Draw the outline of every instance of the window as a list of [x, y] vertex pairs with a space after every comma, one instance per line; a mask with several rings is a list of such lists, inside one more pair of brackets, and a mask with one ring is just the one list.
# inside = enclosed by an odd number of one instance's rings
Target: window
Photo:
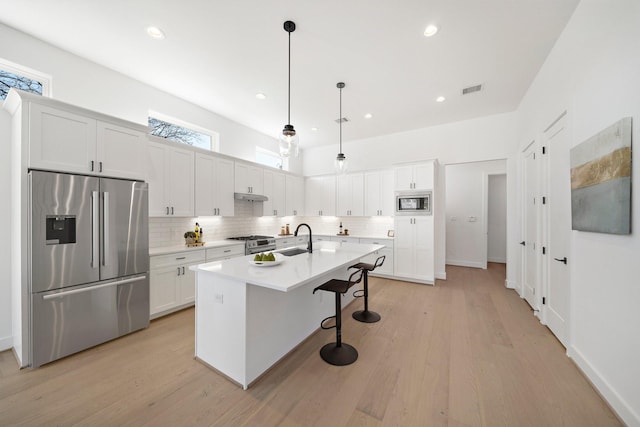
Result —
[[21, 90], [42, 95], [49, 96], [50, 77], [35, 71], [3, 59], [0, 59], [0, 100], [5, 100], [11, 87]]
[[283, 169], [283, 160], [278, 153], [270, 151], [260, 147], [256, 147], [256, 163], [280, 169]]
[[149, 112], [148, 122], [150, 130], [149, 134], [207, 150], [215, 151], [219, 151], [219, 147], [218, 134], [195, 125], [190, 124], [155, 112]]

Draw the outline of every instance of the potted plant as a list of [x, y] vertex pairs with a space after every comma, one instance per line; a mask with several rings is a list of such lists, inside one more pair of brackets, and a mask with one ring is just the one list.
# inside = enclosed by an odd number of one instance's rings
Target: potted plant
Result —
[[184, 233], [185, 243], [188, 244], [186, 245], [195, 243], [196, 237], [196, 235], [194, 231], [188, 231]]

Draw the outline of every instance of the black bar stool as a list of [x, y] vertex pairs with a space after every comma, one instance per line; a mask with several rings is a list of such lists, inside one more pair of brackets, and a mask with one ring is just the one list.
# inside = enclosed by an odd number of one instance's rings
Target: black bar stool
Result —
[[[338, 366], [348, 365], [356, 361], [358, 357], [358, 351], [352, 346], [342, 342], [341, 335], [341, 294], [346, 293], [348, 289], [362, 280], [363, 274], [363, 270], [357, 270], [351, 274], [348, 280], [333, 279], [317, 287], [313, 291], [314, 295], [317, 290], [323, 290], [335, 293], [335, 315], [326, 318], [321, 321], [321, 329], [327, 329], [336, 328], [336, 342], [327, 344], [322, 347], [320, 351], [320, 355], [324, 361], [330, 364]], [[328, 319], [336, 318], [335, 326], [325, 327], [324, 324]]]
[[[379, 314], [368, 309], [368, 272], [375, 270], [375, 268], [382, 266], [386, 257], [384, 255], [377, 258], [374, 264], [360, 262], [349, 267], [349, 269], [354, 268], [360, 269], [364, 271], [364, 281], [363, 290], [358, 290], [353, 293], [354, 297], [364, 297], [364, 310], [355, 311], [352, 315], [353, 318], [359, 321], [367, 323], [373, 323], [378, 321], [382, 318]], [[362, 292], [362, 295], [357, 293]]]

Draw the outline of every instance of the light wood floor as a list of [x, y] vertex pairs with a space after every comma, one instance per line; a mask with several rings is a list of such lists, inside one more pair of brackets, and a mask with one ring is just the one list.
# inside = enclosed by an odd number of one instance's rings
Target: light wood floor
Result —
[[366, 325], [352, 320], [350, 312], [360, 308], [360, 299], [345, 310], [342, 340], [357, 347], [360, 357], [355, 364], [344, 367], [329, 366], [320, 359], [318, 351], [323, 344], [334, 340], [334, 330], [316, 332], [246, 392], [194, 360], [194, 310], [190, 309], [155, 321], [147, 329], [34, 370], [18, 370], [11, 352], [0, 353], [0, 425], [169, 426], [205, 425], [224, 426], [493, 426], [612, 426], [621, 424], [566, 355], [562, 346], [535, 318], [526, 303], [515, 292], [504, 288], [504, 265], [492, 263], [487, 271], [448, 266], [448, 281], [439, 281], [436, 287], [372, 278], [370, 282], [370, 308], [382, 314], [381, 322]]

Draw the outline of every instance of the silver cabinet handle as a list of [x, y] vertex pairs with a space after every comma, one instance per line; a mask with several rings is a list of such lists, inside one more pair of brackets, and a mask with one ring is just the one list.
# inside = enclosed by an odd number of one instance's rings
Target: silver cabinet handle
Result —
[[104, 205], [103, 206], [103, 237], [102, 241], [103, 247], [103, 256], [102, 265], [107, 267], [108, 256], [110, 249], [109, 240], [110, 228], [110, 213], [109, 215], [110, 207], [110, 203], [109, 192], [104, 191], [103, 194]]
[[93, 171], [94, 171], [94, 161], [92, 161], [94, 160], [90, 161], [90, 170]]
[[99, 198], [98, 191], [92, 191], [92, 233], [91, 266], [94, 269], [98, 267], [99, 239]]
[[229, 249], [227, 250], [222, 251], [225, 253], [228, 253], [232, 251]]
[[76, 289], [43, 296], [43, 300], [65, 297], [65, 296], [74, 294], [87, 292], [92, 291], [103, 288], [116, 286], [124, 284], [131, 283], [139, 281], [146, 279], [146, 274], [145, 276], [141, 276], [108, 283], [86, 287], [81, 289]]
[[99, 163], [99, 172], [102, 172], [103, 170], [103, 163], [101, 160]]
[[185, 275], [185, 268], [183, 265], [182, 270], [182, 275]]
[[174, 215], [174, 208], [172, 205], [171, 210], [171, 215]]
[[169, 208], [167, 205], [166, 210], [166, 215], [169, 215]]
[[176, 260], [180, 260], [185, 259], [187, 258], [183, 256], [184, 257], [176, 257]]
[[177, 276], [180, 276], [180, 267], [177, 267]]

